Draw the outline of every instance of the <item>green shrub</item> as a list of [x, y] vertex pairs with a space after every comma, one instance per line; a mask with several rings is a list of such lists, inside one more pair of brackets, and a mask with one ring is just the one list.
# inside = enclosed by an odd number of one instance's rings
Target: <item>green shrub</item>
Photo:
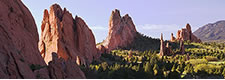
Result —
[[209, 56], [205, 56], [204, 59], [206, 59], [208, 61], [218, 61], [217, 57]]

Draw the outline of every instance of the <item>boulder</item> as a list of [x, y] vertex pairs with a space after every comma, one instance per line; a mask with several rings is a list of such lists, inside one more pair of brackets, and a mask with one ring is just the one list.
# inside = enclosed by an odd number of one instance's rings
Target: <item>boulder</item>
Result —
[[[128, 45], [133, 41], [135, 36], [136, 36], [137, 32], [134, 24], [130, 16], [127, 13], [125, 16], [121, 17], [120, 12], [119, 10], [115, 9], [112, 13], [110, 17], [109, 24], [109, 30], [107, 38], [100, 44], [102, 45], [98, 45], [98, 46], [101, 50], [98, 50], [101, 52], [110, 52], [111, 50], [124, 47]], [[107, 51], [101, 51], [102, 50], [105, 50], [101, 48], [103, 48], [103, 45], [105, 49]]]
[[88, 64], [92, 62], [93, 58], [97, 58], [99, 56], [97, 53], [96, 45], [94, 36], [92, 32], [88, 27], [86, 23], [80, 17], [76, 16], [75, 19], [73, 18], [71, 13], [70, 13], [65, 7], [63, 11], [60, 6], [57, 4], [55, 4], [50, 7], [50, 11], [46, 10], [44, 10], [44, 14], [42, 23], [41, 28], [42, 32], [41, 33], [41, 39], [39, 42], [39, 49], [43, 58], [44, 58], [45, 62], [47, 63], [52, 60], [52, 52], [58, 53], [57, 54], [57, 55], [67, 61], [70, 57], [71, 60], [76, 60], [77, 56], [79, 56], [80, 59], [82, 64]]

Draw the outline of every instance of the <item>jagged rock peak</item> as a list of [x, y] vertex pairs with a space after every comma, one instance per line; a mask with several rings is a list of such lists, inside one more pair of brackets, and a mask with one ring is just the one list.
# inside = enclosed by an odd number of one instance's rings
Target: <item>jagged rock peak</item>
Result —
[[171, 34], [171, 40], [169, 41], [173, 42], [177, 39], [175, 38], [172, 32]]
[[125, 16], [121, 17], [120, 15], [120, 11], [116, 9], [112, 12], [112, 13], [109, 20], [109, 30], [107, 38], [102, 42], [102, 44], [97, 46], [98, 50], [99, 53], [108, 52], [114, 49], [124, 47], [131, 43], [134, 39], [135, 35], [136, 37], [137, 32], [134, 24], [130, 16], [127, 13]]
[[161, 32], [160, 40], [164, 41], [163, 40], [163, 34]]
[[97, 58], [97, 52], [94, 35], [82, 18], [76, 16], [75, 19], [73, 18], [71, 13], [70, 13], [65, 7], [63, 11], [60, 6], [57, 4], [55, 4], [50, 7], [50, 11], [49, 13], [46, 9], [44, 12], [44, 14], [41, 29], [42, 27], [41, 39], [39, 42], [39, 49], [43, 58], [44, 58], [45, 62], [47, 63], [52, 60], [52, 54], [50, 53], [54, 52], [57, 53], [59, 57], [61, 57], [66, 60], [69, 58], [70, 58], [75, 61], [78, 55], [80, 59], [82, 64], [88, 64], [93, 60], [93, 56], [95, 58]]
[[177, 35], [175, 41], [172, 37], [171, 35], [171, 41], [170, 39], [171, 42], [183, 40], [184, 41], [188, 41], [189, 40], [191, 42], [196, 42], [200, 43], [202, 41], [196, 37], [192, 32], [191, 27], [189, 23], [187, 23], [186, 26], [186, 28], [182, 28], [182, 29], [177, 31]]
[[192, 32], [191, 27], [189, 23], [186, 24], [186, 29], [190, 32]]

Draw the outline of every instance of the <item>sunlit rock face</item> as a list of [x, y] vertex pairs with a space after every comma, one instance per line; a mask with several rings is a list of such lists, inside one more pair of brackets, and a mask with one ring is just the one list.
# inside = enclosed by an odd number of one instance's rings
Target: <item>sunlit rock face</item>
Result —
[[84, 21], [80, 17], [76, 16], [75, 19], [73, 18], [71, 13], [70, 13], [65, 7], [63, 11], [60, 6], [56, 4], [55, 4], [50, 7], [50, 11], [46, 10], [44, 11], [44, 15], [41, 27], [42, 32], [41, 35], [41, 39], [39, 42], [39, 49], [43, 58], [44, 58], [45, 62], [47, 63], [52, 60], [52, 52], [53, 52], [57, 53], [58, 57], [60, 57], [66, 60], [67, 60], [70, 58], [75, 61], [78, 55], [82, 64], [88, 64], [92, 62], [93, 58], [95, 58], [98, 56], [97, 53], [96, 45], [94, 36], [92, 32], [88, 27]]
[[[202, 41], [196, 37], [192, 32], [191, 27], [188, 23], [186, 26], [186, 28], [182, 28], [182, 29], [177, 31], [176, 41], [177, 40], [178, 41], [182, 40], [185, 41], [190, 40], [188, 41], [200, 43]], [[172, 39], [172, 37], [170, 41], [175, 41]]]
[[130, 16], [127, 13], [125, 16], [121, 17], [120, 12], [119, 10], [115, 9], [112, 13], [110, 17], [109, 24], [109, 30], [107, 38], [99, 45], [97, 46], [98, 50], [98, 52], [102, 53], [104, 52], [108, 52], [114, 49], [127, 46], [129, 44], [133, 41], [135, 36], [136, 36], [137, 32], [134, 24]]

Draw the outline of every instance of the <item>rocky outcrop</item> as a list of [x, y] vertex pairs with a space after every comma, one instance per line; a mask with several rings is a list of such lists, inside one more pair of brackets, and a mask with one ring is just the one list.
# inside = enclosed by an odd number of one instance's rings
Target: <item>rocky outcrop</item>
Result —
[[[127, 13], [125, 16], [121, 17], [120, 15], [120, 11], [116, 9], [112, 12], [112, 13], [110, 17], [109, 24], [109, 30], [107, 38], [101, 43], [102, 44], [97, 46], [97, 47], [100, 53], [101, 52], [106, 52], [104, 51], [100, 51], [105, 49], [106, 51], [107, 52], [108, 52], [114, 49], [124, 47], [131, 43], [134, 39], [135, 35], [136, 37], [137, 32], [134, 24], [130, 16]], [[104, 47], [104, 48], [101, 47], [105, 46]]]
[[56, 4], [55, 4], [50, 7], [50, 11], [46, 10], [44, 12], [44, 16], [41, 27], [42, 32], [41, 35], [41, 39], [39, 42], [39, 49], [43, 58], [44, 58], [45, 62], [47, 63], [52, 60], [52, 52], [53, 52], [57, 53], [58, 57], [65, 59], [66, 62], [69, 59], [73, 60], [77, 60], [77, 57], [78, 55], [82, 64], [88, 64], [92, 62], [93, 58], [95, 58], [98, 56], [96, 46], [95, 39], [93, 34], [86, 24], [80, 17], [76, 16], [75, 19], [73, 19], [72, 14], [64, 8], [64, 10], [62, 10], [60, 6]]
[[74, 79], [76, 78], [81, 79], [85, 78], [85, 75], [84, 74], [80, 69], [74, 60], [71, 60], [71, 58], [69, 58], [65, 61], [61, 56], [61, 58], [57, 58], [60, 57], [55, 53], [53, 51], [52, 56], [52, 61], [49, 62], [48, 69], [50, 74], [50, 78], [55, 79], [66, 79], [64, 78], [70, 79]]
[[184, 54], [185, 53], [184, 42], [182, 39], [180, 42], [180, 48], [179, 49], [181, 54]]
[[0, 77], [1, 78], [49, 78], [47, 68], [37, 69], [32, 67], [41, 66], [47, 66], [42, 58], [38, 49], [38, 42], [39, 38], [38, 37], [37, 28], [33, 18], [30, 12], [27, 8], [21, 1], [22, 0], [1, 0], [0, 3], [0, 33], [0, 48]]
[[97, 53], [106, 53], [106, 48], [102, 45], [98, 45], [96, 46], [97, 50]]
[[169, 42], [167, 42], [166, 47], [166, 55], [171, 55], [172, 53], [172, 48], [169, 44]]
[[169, 41], [173, 42], [177, 39], [175, 38], [172, 32], [171, 34], [171, 40]]
[[[188, 41], [189, 40], [191, 42], [195, 42], [199, 43], [202, 41], [196, 37], [192, 32], [191, 27], [188, 23], [186, 26], [186, 28], [182, 28], [182, 29], [177, 31], [177, 35], [175, 41], [174, 38], [171, 38], [170, 42], [171, 40], [171, 42], [183, 40], [184, 41]], [[172, 36], [171, 35], [171, 37], [172, 37]]]
[[160, 56], [164, 56], [165, 54], [165, 46], [163, 38], [163, 34], [161, 32], [160, 45], [160, 54], [159, 52]]
[[161, 56], [170, 55], [172, 53], [171, 46], [170, 47], [168, 42], [166, 46], [165, 46], [163, 38], [163, 34], [161, 32], [160, 45], [160, 51], [159, 55]]

